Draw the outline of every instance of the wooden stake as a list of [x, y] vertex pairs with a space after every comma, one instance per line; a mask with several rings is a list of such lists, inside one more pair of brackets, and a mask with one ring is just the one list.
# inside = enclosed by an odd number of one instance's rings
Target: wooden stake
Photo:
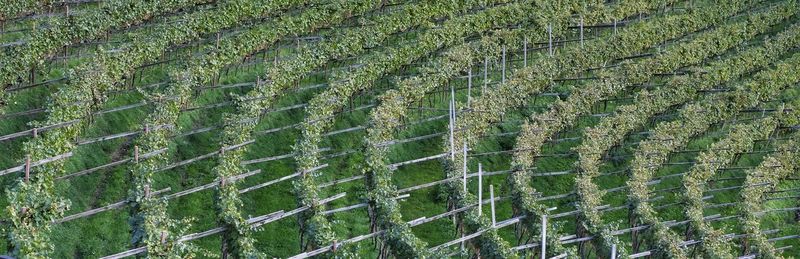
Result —
[[552, 58], [553, 54], [553, 42], [552, 29], [552, 25], [550, 24], [548, 24], [547, 31], [548, 29], [549, 45], [549, 54]]
[[484, 71], [483, 83], [482, 94], [485, 94], [488, 83], [488, 55], [484, 60]]
[[32, 132], [33, 138], [37, 138], [38, 136], [38, 128], [33, 128]]
[[584, 31], [583, 18], [581, 15], [580, 20], [580, 26], [579, 24], [580, 30], [580, 39], [581, 47], [585, 46], [584, 45]]
[[471, 104], [471, 96], [472, 78], [472, 67], [470, 67], [468, 71], [468, 89], [467, 104], [467, 108], [470, 108]]
[[219, 50], [220, 38], [221, 36], [219, 31], [216, 36], [216, 49]]
[[30, 176], [30, 168], [31, 163], [30, 156], [26, 156], [25, 167], [25, 174], [24, 179], [26, 183], [29, 182]]
[[139, 149], [138, 145], [134, 147], [134, 160], [137, 164], [139, 161]]
[[506, 46], [503, 46], [502, 53], [502, 83], [505, 84], [506, 78]]

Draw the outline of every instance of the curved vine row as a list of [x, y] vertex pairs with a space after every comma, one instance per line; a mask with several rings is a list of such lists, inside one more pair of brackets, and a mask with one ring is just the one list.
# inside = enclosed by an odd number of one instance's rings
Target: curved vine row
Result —
[[[296, 81], [309, 72], [323, 65], [332, 59], [339, 59], [352, 55], [357, 55], [364, 52], [366, 47], [374, 46], [385, 40], [393, 34], [427, 22], [431, 19], [454, 13], [464, 9], [471, 9], [483, 1], [470, 1], [454, 3], [450, 2], [431, 1], [407, 6], [388, 15], [375, 17], [375, 21], [368, 21], [374, 25], [361, 30], [349, 30], [335, 36], [329, 41], [324, 41], [311, 47], [304, 47], [300, 49], [298, 54], [269, 68], [265, 82], [258, 85], [244, 96], [238, 98], [237, 107], [238, 113], [225, 115], [221, 141], [222, 146], [238, 146], [250, 140], [258, 119], [263, 109], [272, 105], [276, 97], [280, 96]], [[220, 158], [219, 165], [215, 169], [218, 175], [236, 175], [241, 173], [243, 169], [239, 166], [242, 160], [243, 152], [225, 152]], [[306, 229], [306, 235], [314, 237], [320, 228]], [[315, 243], [312, 246], [324, 245], [332, 241], [332, 237]], [[324, 225], [323, 229], [330, 229], [330, 225]], [[316, 206], [311, 206], [315, 210], [321, 210]]]
[[[745, 21], [725, 25], [711, 31], [702, 33], [688, 42], [682, 42], [651, 58], [635, 62], [628, 62], [610, 72], [601, 72], [609, 75], [601, 81], [593, 82], [571, 94], [566, 100], [554, 103], [549, 111], [543, 114], [534, 114], [529, 121], [523, 124], [516, 142], [512, 166], [519, 169], [511, 173], [509, 180], [512, 186], [527, 186], [528, 177], [523, 169], [534, 167], [535, 157], [539, 156], [541, 146], [554, 134], [571, 126], [579, 116], [588, 112], [594, 104], [605, 98], [609, 98], [628, 86], [646, 82], [654, 74], [665, 73], [684, 66], [696, 64], [709, 57], [720, 54], [727, 50], [751, 39], [756, 35], [762, 33], [774, 25], [795, 14], [797, 10], [794, 5], [787, 4], [771, 8], [764, 12], [751, 16]], [[537, 207], [540, 211], [542, 206], [536, 206], [533, 188], [528, 187], [515, 193], [517, 199], [524, 201], [518, 203], [526, 214], [533, 213]], [[593, 218], [585, 222], [590, 233], [601, 233], [592, 230], [598, 230]], [[606, 247], [610, 249], [615, 240], [602, 240]], [[585, 193], [578, 191], [579, 201], [583, 195], [595, 196], [593, 193]]]
[[[386, 51], [364, 63], [358, 70], [352, 72], [345, 78], [333, 81], [329, 90], [315, 96], [310, 102], [306, 109], [307, 115], [301, 126], [302, 134], [301, 139], [295, 147], [296, 157], [299, 172], [303, 172], [311, 170], [319, 165], [319, 157], [318, 150], [324, 131], [332, 125], [334, 120], [333, 116], [335, 112], [345, 105], [350, 97], [358, 91], [369, 89], [375, 80], [386, 74], [423, 57], [428, 54], [441, 48], [455, 44], [467, 36], [501, 26], [523, 21], [533, 13], [535, 9], [525, 1], [497, 7], [493, 7], [477, 13], [453, 18], [444, 22], [442, 26], [423, 33], [416, 39]], [[319, 191], [312, 174], [303, 173], [295, 183], [298, 203], [303, 206], [310, 206], [318, 200]], [[306, 228], [321, 229], [330, 229], [319, 227], [329, 224], [319, 211], [312, 210], [304, 216]], [[324, 240], [328, 243], [333, 241], [334, 235], [332, 231], [323, 232], [319, 231], [316, 238], [317, 242]]]
[[[42, 66], [46, 57], [56, 52], [60, 48], [79, 41], [98, 37], [113, 28], [127, 27], [148, 19], [152, 17], [195, 5], [209, 2], [214, 0], [169, 0], [147, 1], [112, 0], [103, 2], [102, 6], [83, 15], [52, 20], [49, 28], [40, 31], [36, 31], [29, 37], [24, 45], [15, 47], [6, 51], [0, 60], [0, 86], [14, 85], [32, 67]], [[3, 106], [5, 100], [4, 91], [0, 87], [0, 106]]]
[[3, 21], [21, 16], [28, 13], [47, 7], [52, 6], [55, 1], [53, 0], [11, 0], [4, 2], [0, 8], [0, 21]]
[[[152, 35], [138, 36], [131, 43], [123, 47], [124, 51], [111, 53], [101, 52], [93, 61], [81, 66], [69, 75], [70, 81], [52, 96], [53, 100], [47, 106], [48, 115], [45, 121], [34, 123], [38, 126], [57, 124], [80, 119], [99, 107], [105, 101], [107, 92], [117, 88], [117, 82], [136, 67], [148, 61], [158, 58], [168, 46], [192, 40], [204, 34], [214, 32], [247, 19], [253, 19], [280, 9], [299, 4], [298, 1], [257, 1], [235, 0], [227, 3], [214, 10], [201, 11], [187, 15], [180, 22], [161, 26]], [[14, 245], [14, 254], [31, 258], [43, 258], [52, 253], [53, 245], [49, 242], [50, 222], [61, 217], [69, 207], [68, 201], [60, 197], [54, 191], [54, 178], [63, 172], [65, 161], [61, 160], [40, 166], [29, 180], [20, 178], [14, 187], [6, 190], [9, 204], [6, 210], [12, 223], [12, 228], [9, 234], [10, 243]], [[82, 133], [82, 125], [74, 124], [48, 132], [41, 137], [32, 139], [25, 144], [23, 149], [29, 159], [35, 161], [69, 152], [75, 149], [74, 139]]]
[[706, 97], [700, 101], [683, 107], [677, 120], [657, 125], [647, 140], [641, 142], [631, 162], [631, 177], [626, 184], [630, 190], [629, 198], [634, 206], [634, 211], [645, 224], [650, 224], [658, 249], [673, 258], [688, 258], [685, 249], [681, 247], [682, 239], [669, 228], [664, 222], [660, 221], [653, 206], [649, 201], [651, 194], [647, 184], [654, 176], [657, 168], [665, 161], [670, 153], [687, 144], [692, 136], [705, 132], [711, 125], [733, 117], [742, 109], [755, 106], [775, 96], [788, 86], [800, 81], [800, 75], [790, 73], [800, 64], [800, 53], [779, 63], [776, 68], [760, 72], [747, 82], [734, 86], [734, 91]]
[[[208, 53], [192, 59], [182, 68], [170, 73], [170, 82], [163, 94], [153, 95], [150, 100], [157, 103], [155, 110], [145, 121], [144, 129], [161, 125], [175, 125], [181, 108], [189, 99], [192, 89], [210, 81], [222, 68], [241, 59], [242, 57], [269, 46], [283, 37], [297, 33], [311, 31], [322, 26], [338, 24], [350, 15], [361, 15], [372, 8], [366, 0], [337, 2], [307, 9], [298, 15], [285, 15], [272, 22], [252, 28], [242, 33], [221, 41], [217, 47], [213, 47]], [[169, 222], [165, 214], [159, 212], [165, 210], [165, 201], [153, 204], [153, 199], [147, 195], [154, 171], [158, 166], [149, 166], [141, 169], [137, 163], [132, 171], [134, 183], [130, 197], [133, 202], [132, 211], [133, 246], [141, 242], [142, 233], [147, 233], [144, 241], [150, 253], [172, 248], [172, 243], [158, 242], [160, 232], [170, 233], [153, 226], [142, 224], [152, 222]], [[234, 211], [221, 212], [224, 225], [228, 226], [230, 233], [238, 232], [242, 239], [239, 244], [225, 240], [239, 257], [245, 257], [259, 255], [253, 248], [247, 224], [231, 225], [231, 218], [237, 218], [244, 221], [237, 207], [231, 207]], [[139, 152], [146, 154], [170, 147], [168, 127], [160, 127], [153, 130], [146, 130], [139, 140]], [[238, 195], [218, 195], [218, 197], [232, 199], [220, 202], [220, 204], [239, 204]], [[166, 160], [165, 152], [161, 152], [150, 157], [145, 161], [152, 164], [151, 160]], [[238, 194], [234, 185], [229, 185], [234, 188], [233, 193]], [[182, 251], [176, 251], [178, 255], [186, 253]], [[154, 253], [161, 256], [167, 253]], [[247, 229], [235, 229], [240, 226]]]
[[[193, 67], [203, 71], [210, 69], [216, 73], [226, 64], [234, 61], [244, 54], [250, 53], [267, 46], [285, 36], [301, 32], [310, 31], [323, 26], [339, 24], [350, 16], [363, 14], [377, 7], [379, 2], [365, 0], [343, 0], [306, 10], [299, 15], [288, 15], [279, 19], [274, 26], [264, 27], [242, 35], [236, 41], [221, 48], [228, 51], [218, 51], [204, 59], [200, 64], [208, 64]], [[225, 226], [228, 230], [223, 233], [223, 240], [224, 246], [232, 251], [237, 257], [248, 258], [260, 255], [254, 245], [254, 240], [251, 236], [251, 228], [247, 223], [240, 210], [242, 205], [236, 183], [230, 183], [225, 180], [245, 171], [239, 161], [246, 151], [246, 148], [239, 148], [221, 153], [217, 166], [212, 170], [217, 173], [217, 179], [220, 183], [216, 192], [216, 202], [220, 225]], [[206, 77], [202, 79], [207, 81], [211, 77]], [[197, 81], [197, 86], [203, 81]], [[212, 63], [216, 65], [208, 66]]]
[[576, 180], [576, 191], [581, 198], [579, 206], [590, 232], [597, 233], [606, 246], [609, 247], [620, 242], [611, 233], [615, 227], [603, 223], [598, 207], [602, 205], [602, 197], [606, 194], [592, 181], [601, 174], [599, 167], [603, 155], [626, 136], [634, 130], [644, 125], [648, 119], [657, 114], [665, 111], [670, 107], [686, 102], [698, 92], [732, 80], [746, 73], [763, 68], [779, 58], [782, 53], [800, 44], [800, 26], [794, 25], [788, 30], [780, 34], [774, 40], [766, 42], [762, 47], [752, 48], [720, 61], [713, 62], [703, 70], [707, 72], [692, 77], [686, 76], [679, 77], [670, 81], [663, 87], [652, 92], [644, 90], [635, 97], [634, 104], [619, 107], [613, 116], [602, 119], [597, 126], [584, 130], [583, 144], [573, 149], [578, 153], [577, 169], [581, 172]]
[[776, 148], [776, 152], [772, 155], [765, 158], [763, 162], [755, 169], [748, 171], [744, 183], [744, 188], [740, 194], [742, 202], [738, 209], [744, 225], [742, 228], [747, 235], [748, 241], [753, 243], [753, 253], [757, 253], [760, 257], [769, 258], [783, 258], [767, 237], [762, 231], [760, 225], [760, 217], [756, 214], [763, 210], [767, 192], [774, 189], [778, 184], [780, 180], [797, 173], [800, 168], [800, 152], [797, 152], [797, 147], [800, 146], [800, 132], [794, 132], [786, 142]]
[[402, 124], [402, 119], [406, 117], [407, 106], [411, 103], [421, 100], [426, 93], [445, 83], [462, 71], [469, 68], [477, 62], [488, 56], [496, 57], [502, 53], [503, 47], [508, 47], [512, 50], [520, 48], [519, 44], [512, 44], [521, 40], [524, 32], [519, 30], [500, 30], [490, 33], [477, 42], [465, 43], [450, 49], [440, 57], [421, 68], [423, 75], [410, 78], [398, 82], [399, 89], [391, 89], [379, 97], [380, 103], [370, 114], [370, 122], [372, 126], [367, 129], [366, 148], [366, 166], [365, 171], [369, 201], [376, 214], [376, 224], [387, 231], [384, 237], [393, 254], [400, 258], [431, 258], [430, 252], [427, 248], [427, 244], [412, 233], [408, 223], [402, 220], [397, 200], [393, 198], [399, 195], [396, 187], [392, 181], [393, 171], [389, 168], [388, 149], [385, 143], [392, 140], [396, 130]]
[[[560, 75], [572, 74], [592, 66], [596, 66], [607, 60], [634, 54], [664, 40], [701, 28], [704, 23], [700, 22], [688, 22], [690, 18], [701, 21], [714, 21], [726, 16], [730, 12], [735, 12], [738, 8], [730, 8], [718, 12], [708, 11], [677, 15], [651, 19], [640, 24], [633, 25], [608, 41], [590, 41], [583, 47], [578, 46], [569, 48], [552, 59], [541, 57], [535, 61], [533, 66], [518, 70], [509, 82], [489, 91], [484, 95], [475, 100], [473, 108], [481, 113], [469, 113], [463, 118], [458, 118], [456, 128], [461, 129], [454, 138], [454, 146], [461, 146], [465, 143], [473, 145], [477, 142], [477, 138], [485, 134], [491, 122], [498, 121], [503, 113], [512, 107], [517, 107], [524, 103], [525, 97], [533, 95], [553, 83], [553, 79]], [[453, 200], [459, 201], [464, 197], [468, 197], [468, 193], [461, 194], [462, 190], [455, 184], [450, 184], [451, 193], [458, 193]], [[449, 166], [448, 177], [456, 177], [463, 174], [460, 168], [454, 168]], [[456, 160], [447, 162], [458, 164], [463, 163], [463, 155], [459, 152], [455, 154]], [[661, 3], [640, 4], [636, 6], [651, 6], [656, 9]], [[558, 243], [554, 235], [549, 243]], [[647, 10], [636, 10], [636, 12], [642, 12]], [[515, 203], [523, 202], [516, 199]], [[536, 203], [529, 203], [531, 207]], [[536, 224], [534, 218], [531, 223]], [[523, 186], [518, 184], [514, 186]]]
[[728, 239], [724, 237], [725, 233], [719, 229], [715, 229], [704, 220], [704, 207], [703, 194], [706, 184], [720, 168], [734, 162], [737, 153], [745, 152], [751, 149], [756, 140], [767, 138], [774, 130], [777, 125], [777, 121], [770, 117], [750, 123], [737, 125], [733, 127], [725, 138], [711, 145], [708, 151], [699, 154], [693, 167], [683, 176], [683, 185], [685, 189], [683, 195], [686, 202], [684, 213], [690, 221], [691, 226], [698, 231], [702, 240], [701, 247], [705, 255], [710, 258], [736, 258], [731, 252], [731, 248]]

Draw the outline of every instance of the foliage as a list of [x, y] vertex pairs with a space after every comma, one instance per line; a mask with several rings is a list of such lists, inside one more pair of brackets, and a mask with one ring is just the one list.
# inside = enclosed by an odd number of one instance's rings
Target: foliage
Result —
[[[200, 11], [187, 15], [179, 22], [159, 26], [152, 35], [138, 36], [130, 43], [122, 47], [120, 52], [106, 52], [101, 49], [93, 61], [84, 64], [69, 74], [69, 83], [57, 91], [52, 97], [47, 109], [48, 114], [45, 120], [33, 124], [37, 127], [60, 124], [80, 119], [98, 109], [107, 98], [108, 92], [117, 88], [121, 79], [140, 65], [158, 58], [169, 46], [189, 41], [207, 33], [215, 32], [247, 19], [255, 18], [298, 3], [294, 1], [250, 1], [241, 0], [228, 2], [214, 10]], [[62, 217], [69, 203], [55, 194], [54, 185], [55, 178], [64, 171], [62, 160], [39, 167], [28, 182], [18, 179], [16, 186], [7, 190], [10, 202], [6, 210], [13, 219], [13, 230], [9, 237], [15, 248], [16, 255], [32, 258], [43, 258], [52, 253], [52, 245], [47, 242], [50, 230], [50, 221]], [[81, 124], [72, 124], [48, 132], [42, 137], [33, 139], [24, 145], [24, 151], [33, 162], [66, 153], [75, 149], [74, 139], [81, 134], [82, 128]]]
[[699, 232], [702, 240], [702, 249], [705, 255], [711, 258], [736, 258], [730, 251], [729, 239], [724, 237], [723, 231], [714, 228], [705, 222], [703, 211], [704, 207], [703, 194], [706, 184], [714, 175], [717, 170], [734, 162], [736, 155], [750, 150], [756, 140], [768, 138], [777, 125], [775, 120], [769, 117], [752, 123], [736, 125], [725, 138], [710, 146], [708, 151], [699, 154], [694, 166], [683, 176], [683, 184], [686, 190], [683, 194], [686, 204], [684, 212], [690, 221], [691, 226]]
[[753, 252], [764, 258], [783, 258], [762, 230], [760, 226], [760, 216], [757, 214], [763, 210], [767, 192], [773, 190], [777, 185], [780, 180], [795, 174], [800, 167], [800, 152], [797, 152], [797, 147], [800, 146], [800, 132], [795, 132], [788, 140], [777, 148], [776, 153], [766, 158], [757, 168], [748, 171], [744, 183], [744, 187], [740, 194], [742, 202], [739, 208], [739, 214], [742, 218], [743, 228], [744, 232], [748, 235], [748, 240], [753, 243]]
[[[349, 98], [358, 92], [369, 89], [375, 80], [386, 74], [425, 56], [434, 51], [457, 43], [467, 36], [499, 26], [510, 24], [518, 21], [528, 13], [532, 13], [531, 7], [520, 4], [513, 3], [506, 5], [491, 8], [472, 14], [453, 18], [444, 22], [440, 28], [432, 29], [422, 34], [415, 40], [403, 42], [400, 46], [389, 48], [379, 55], [365, 61], [363, 65], [342, 79], [333, 79], [329, 90], [317, 95], [310, 101], [306, 110], [308, 114], [301, 126], [302, 134], [300, 142], [295, 146], [296, 157], [299, 172], [308, 172], [319, 165], [319, 144], [322, 139], [323, 132], [333, 124], [333, 114], [346, 105]], [[315, 173], [303, 173], [295, 185], [298, 203], [303, 206], [312, 206], [318, 199], [319, 191], [312, 177]], [[332, 243], [334, 235], [329, 230], [328, 223], [322, 220], [315, 220], [320, 211], [311, 210], [303, 217], [309, 220], [304, 223], [307, 228], [321, 231], [309, 234], [316, 244]]]
[[[54, 19], [49, 21], [50, 25], [45, 29], [33, 32], [23, 45], [7, 49], [0, 58], [0, 86], [17, 84], [31, 68], [43, 66], [46, 57], [50, 56], [61, 48], [81, 41], [85, 41], [97, 38], [112, 29], [118, 29], [129, 27], [158, 15], [162, 15], [180, 9], [208, 2], [212, 0], [168, 0], [146, 1], [112, 0], [103, 2], [101, 7], [92, 10], [85, 14]], [[28, 3], [24, 4], [20, 2], [2, 5], [6, 8], [21, 7], [41, 1], [23, 1]], [[4, 101], [3, 92], [0, 92], [0, 103]]]
[[800, 75], [786, 74], [800, 63], [800, 55], [795, 55], [778, 63], [774, 69], [766, 70], [758, 73], [751, 80], [733, 87], [734, 91], [707, 97], [696, 103], [689, 104], [680, 110], [679, 120], [669, 122], [658, 125], [646, 141], [641, 142], [631, 162], [631, 179], [626, 183], [630, 190], [629, 198], [635, 207], [634, 211], [645, 224], [650, 224], [657, 242], [657, 247], [671, 257], [686, 258], [688, 253], [681, 246], [682, 242], [677, 234], [671, 231], [665, 223], [659, 220], [653, 206], [649, 201], [651, 193], [647, 184], [654, 176], [657, 168], [666, 161], [669, 153], [687, 144], [691, 137], [705, 131], [713, 124], [732, 118], [741, 109], [752, 107], [777, 95], [785, 88], [800, 81]]

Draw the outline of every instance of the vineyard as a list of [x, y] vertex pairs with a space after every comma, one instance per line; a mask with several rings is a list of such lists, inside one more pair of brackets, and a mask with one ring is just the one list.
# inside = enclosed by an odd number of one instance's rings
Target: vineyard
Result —
[[661, 258], [791, 258], [800, 251], [800, 2], [791, 0], [69, 0], [2, 0], [0, 7], [0, 180], [0, 254], [16, 258]]

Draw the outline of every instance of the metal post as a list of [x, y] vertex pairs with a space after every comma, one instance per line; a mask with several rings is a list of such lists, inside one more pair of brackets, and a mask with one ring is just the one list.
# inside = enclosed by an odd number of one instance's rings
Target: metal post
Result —
[[617, 255], [617, 246], [616, 244], [612, 244], [611, 259], [616, 259]]
[[463, 189], [465, 196], [467, 192], [467, 161], [467, 144], [465, 140], [463, 147]]
[[482, 214], [482, 169], [482, 165], [483, 164], [479, 163], [478, 168], [478, 215], [481, 216]]
[[524, 57], [523, 61], [524, 67], [527, 67], [527, 55], [528, 57], [527, 49], [528, 43], [528, 39], [527, 36], [524, 40], [523, 49], [524, 49], [523, 54], [524, 52]]
[[492, 227], [495, 227], [496, 225], [496, 224], [495, 203], [493, 187], [493, 185], [490, 185], [490, 203], [491, 211]]
[[455, 162], [455, 158], [454, 139], [455, 116], [455, 111], [454, 90], [451, 84], [451, 86], [451, 90], [450, 111], [450, 141], [451, 159], [454, 163]]
[[546, 214], [541, 216], [541, 222], [542, 220], [541, 229], [541, 258], [544, 259], [546, 258], [546, 243], [547, 227], [546, 229], [547, 221], [547, 216]]

